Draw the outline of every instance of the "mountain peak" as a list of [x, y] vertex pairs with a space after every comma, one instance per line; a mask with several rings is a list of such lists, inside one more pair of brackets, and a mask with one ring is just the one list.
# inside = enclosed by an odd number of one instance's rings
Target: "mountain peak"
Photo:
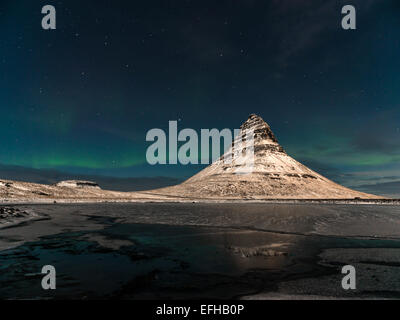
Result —
[[[380, 197], [355, 191], [339, 185], [333, 182], [305, 166], [289, 156], [282, 148], [268, 124], [259, 116], [252, 113], [240, 128], [241, 132], [235, 139], [233, 147], [239, 142], [247, 141], [247, 134], [254, 134], [254, 157], [249, 157], [245, 152], [244, 161], [234, 158], [231, 163], [226, 163], [222, 157], [186, 181], [179, 185], [158, 190], [158, 194], [177, 195], [189, 198], [214, 199], [332, 199], [376, 198]], [[242, 147], [241, 155], [247, 146], [243, 147], [241, 143], [238, 148]], [[232, 147], [225, 154], [232, 153]], [[238, 152], [233, 155], [241, 154]]]
[[258, 153], [258, 151], [267, 150], [271, 151], [284, 152], [283, 148], [279, 144], [277, 139], [270, 127], [261, 117], [255, 114], [251, 114], [248, 118], [242, 125], [240, 128], [243, 132], [249, 130], [253, 130], [254, 134], [254, 142], [255, 152]]

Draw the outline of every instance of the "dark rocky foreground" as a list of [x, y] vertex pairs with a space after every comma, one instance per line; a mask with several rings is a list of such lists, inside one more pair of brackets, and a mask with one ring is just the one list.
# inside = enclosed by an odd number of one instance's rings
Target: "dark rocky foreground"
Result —
[[18, 209], [19, 208], [5, 207], [1, 207], [0, 210], [0, 219], [15, 218], [23, 218], [29, 216], [29, 214], [27, 211]]
[[38, 218], [39, 216], [31, 210], [27, 209], [26, 210], [18, 208], [6, 206], [4, 207], [0, 207], [0, 229], [6, 227], [24, 222], [33, 219]]

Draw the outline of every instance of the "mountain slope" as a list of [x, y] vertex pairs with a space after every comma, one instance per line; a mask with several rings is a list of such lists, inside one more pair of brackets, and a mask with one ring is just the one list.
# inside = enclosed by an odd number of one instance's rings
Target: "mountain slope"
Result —
[[[254, 129], [254, 165], [249, 173], [249, 165], [241, 163], [235, 155], [231, 164], [224, 163], [223, 157], [180, 185], [157, 190], [159, 194], [178, 195], [191, 198], [230, 199], [350, 199], [358, 198], [367, 199], [377, 199], [381, 197], [352, 190], [335, 183], [308, 168], [289, 156], [279, 144], [268, 124], [260, 117], [253, 114], [248, 119], [241, 127], [241, 134], [236, 138], [235, 143], [240, 139], [244, 138], [246, 132]], [[231, 148], [226, 152], [233, 155], [235, 151]]]
[[[251, 115], [247, 121], [241, 126], [241, 132], [236, 138], [234, 145], [226, 154], [233, 155], [231, 163], [225, 163], [224, 156], [180, 185], [142, 192], [123, 192], [102, 190], [96, 183], [88, 181], [66, 181], [53, 185], [48, 185], [7, 180], [0, 180], [0, 202], [40, 202], [59, 201], [64, 202], [87, 201], [91, 202], [104, 201], [151, 201], [166, 202], [171, 201], [255, 199], [255, 200], [286, 199], [383, 199], [377, 196], [352, 190], [337, 184], [308, 168], [286, 154], [268, 125], [259, 116]], [[238, 148], [238, 142], [245, 140], [247, 131], [254, 132], [254, 146], [246, 142]], [[254, 158], [248, 151], [254, 148]]]

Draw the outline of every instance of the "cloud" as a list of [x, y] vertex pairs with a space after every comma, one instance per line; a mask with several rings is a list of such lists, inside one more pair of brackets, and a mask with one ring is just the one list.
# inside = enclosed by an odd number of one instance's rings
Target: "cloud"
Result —
[[399, 199], [400, 197], [400, 180], [396, 181], [383, 183], [370, 184], [358, 186], [353, 187], [353, 188], [363, 192], [371, 193], [373, 194], [385, 196], [391, 198], [395, 198]]
[[340, 168], [336, 167], [332, 164], [328, 164], [322, 161], [298, 158], [299, 161], [315, 171], [332, 180], [338, 183], [351, 188], [365, 187], [371, 185], [377, 185], [399, 181], [400, 181], [400, 169], [398, 164], [374, 166], [362, 166], [363, 170], [361, 171], [356, 166], [345, 166], [341, 165]]

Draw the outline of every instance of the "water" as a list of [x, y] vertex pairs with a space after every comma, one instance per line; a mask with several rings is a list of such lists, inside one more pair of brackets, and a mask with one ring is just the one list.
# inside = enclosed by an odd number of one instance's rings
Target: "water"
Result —
[[[345, 250], [351, 248], [400, 248], [400, 242], [396, 240], [354, 238], [296, 234], [279, 232], [270, 232], [230, 226], [192, 226], [133, 223], [116, 219], [114, 210], [111, 218], [104, 215], [85, 215], [88, 228], [77, 231], [71, 222], [77, 220], [73, 213], [66, 224], [60, 208], [49, 222], [35, 222], [28, 226], [15, 228], [7, 231], [9, 235], [29, 228], [34, 230], [48, 223], [56, 224], [62, 229], [55, 234], [43, 235], [37, 239], [7, 250], [0, 251], [0, 299], [148, 299], [163, 298], [178, 299], [215, 298], [228, 299], [278, 290], [281, 283], [311, 278], [317, 280], [340, 275], [340, 265], [321, 263], [319, 255], [324, 249], [339, 248]], [[44, 265], [54, 265], [57, 272], [57, 289], [49, 291], [42, 290], [41, 283], [43, 275], [39, 273]], [[68, 211], [77, 214], [76, 207], [67, 207]], [[148, 209], [154, 212], [161, 207], [157, 205]], [[313, 284], [308, 284], [308, 291], [312, 290]]]

